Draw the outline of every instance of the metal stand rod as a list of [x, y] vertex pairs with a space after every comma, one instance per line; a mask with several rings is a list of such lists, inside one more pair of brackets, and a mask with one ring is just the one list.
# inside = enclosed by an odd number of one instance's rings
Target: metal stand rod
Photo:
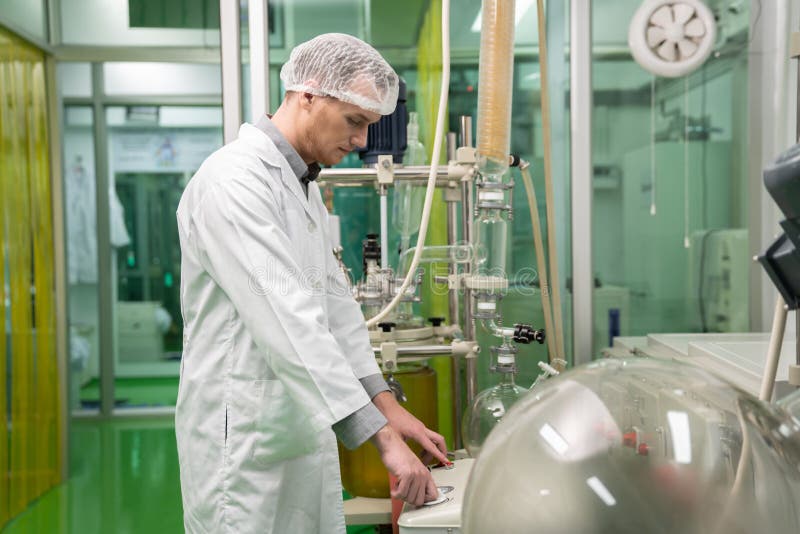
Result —
[[[398, 356], [429, 356], [452, 355], [453, 351], [453, 345], [411, 345], [407, 346], [396, 346], [396, 352]], [[371, 347], [376, 356], [381, 356], [382, 350], [380, 345]]]
[[[339, 186], [356, 186], [371, 185], [378, 181], [377, 170], [374, 166], [363, 168], [333, 168], [321, 170], [318, 179], [320, 183]], [[395, 165], [393, 172], [393, 181], [407, 181], [414, 184], [426, 185], [428, 181], [430, 166], [410, 166], [404, 167]], [[451, 175], [451, 171], [458, 172], [458, 167], [451, 168], [445, 165], [440, 165], [437, 169], [437, 186], [448, 185], [449, 180], [456, 180], [461, 177]]]
[[[472, 192], [471, 182], [462, 182], [462, 227], [464, 230], [464, 241], [468, 242], [472, 242], [471, 227], [471, 217], [473, 209]], [[472, 293], [470, 289], [464, 289], [464, 333], [465, 339], [471, 341], [475, 340], [475, 328], [472, 308], [473, 304], [472, 299]], [[466, 379], [467, 401], [470, 405], [477, 393], [477, 359], [469, 359], [466, 363]], [[464, 270], [468, 273], [471, 268], [467, 263]]]
[[[453, 357], [451, 366], [453, 396], [454, 440], [454, 449], [458, 451], [462, 446], [461, 426], [462, 410], [461, 358]], [[456, 201], [446, 201], [447, 215], [447, 232], [448, 244], [455, 245], [458, 239], [457, 229], [459, 221]], [[460, 319], [459, 314], [458, 290], [454, 288], [449, 290], [449, 323], [458, 324]], [[449, 268], [450, 274], [457, 274], [458, 268], [456, 264], [451, 264]]]

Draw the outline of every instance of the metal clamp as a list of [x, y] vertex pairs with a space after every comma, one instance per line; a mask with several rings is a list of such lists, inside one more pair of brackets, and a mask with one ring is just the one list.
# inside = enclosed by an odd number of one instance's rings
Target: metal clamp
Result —
[[475, 359], [480, 351], [480, 347], [476, 341], [453, 341], [451, 345], [452, 355], [462, 357], [466, 359]]
[[383, 342], [380, 347], [381, 361], [381, 365], [384, 372], [391, 373], [397, 369], [397, 342]]
[[376, 168], [377, 172], [377, 181], [380, 186], [385, 186], [392, 185], [394, 181], [394, 168], [392, 155], [379, 155]]
[[788, 383], [796, 387], [800, 387], [800, 365], [790, 364], [788, 370]]
[[476, 163], [476, 150], [474, 147], [464, 146], [460, 146], [456, 151], [456, 162], [459, 164], [465, 164], [472, 165]]

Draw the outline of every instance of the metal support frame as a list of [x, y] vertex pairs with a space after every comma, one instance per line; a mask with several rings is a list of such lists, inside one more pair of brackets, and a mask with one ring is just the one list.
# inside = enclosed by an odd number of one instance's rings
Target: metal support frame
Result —
[[[782, 217], [773, 200], [763, 185], [762, 173], [765, 166], [772, 163], [775, 156], [794, 143], [794, 132], [787, 118], [791, 116], [791, 101], [795, 96], [789, 94], [790, 72], [793, 61], [789, 59], [789, 44], [790, 27], [796, 25], [789, 0], [774, 0], [769, 2], [762, 2], [759, 9], [751, 8], [748, 53], [748, 156], [747, 160], [748, 232], [749, 247], [752, 253], [766, 249], [774, 239]], [[750, 327], [752, 331], [763, 331], [770, 328], [776, 295], [775, 288], [758, 263], [754, 262], [750, 264], [749, 287]]]
[[[462, 440], [460, 423], [462, 416], [462, 398], [461, 361], [460, 357], [454, 357], [451, 362], [452, 368], [453, 391], [454, 443], [455, 450], [462, 448]], [[445, 197], [447, 214], [447, 239], [449, 245], [455, 245], [458, 241], [458, 208], [457, 199], [450, 199], [446, 193]], [[457, 288], [450, 288], [448, 293], [449, 301], [449, 323], [458, 325], [460, 316], [458, 292]], [[451, 275], [458, 275], [458, 265], [450, 264], [449, 271]]]
[[571, 52], [570, 71], [571, 179], [572, 276], [573, 281], [572, 302], [573, 361], [575, 365], [590, 361], [593, 344], [593, 288], [592, 247], [592, 134], [592, 78], [591, 73], [592, 51], [592, 35], [591, 28], [592, 0], [570, 0], [570, 40]]
[[240, 20], [240, 9], [238, 0], [220, 0], [220, 47], [222, 78], [223, 121], [223, 139], [226, 144], [236, 139], [238, 135], [238, 129], [242, 122], [241, 89], [242, 85], [241, 78]]
[[250, 100], [251, 120], [256, 121], [262, 116], [269, 112], [270, 85], [269, 80], [269, 33], [267, 0], [249, 0], [248, 7], [250, 74]]
[[70, 409], [69, 402], [70, 397], [69, 348], [69, 328], [67, 298], [67, 269], [65, 195], [62, 154], [61, 132], [61, 105], [56, 86], [56, 60], [48, 54], [45, 61], [47, 92], [47, 103], [48, 131], [50, 154], [51, 193], [53, 235], [54, 288], [56, 320], [56, 354], [57, 360], [60, 410], [58, 416], [63, 423], [61, 428], [64, 446], [59, 452], [62, 469], [61, 475], [64, 480], [69, 476], [69, 463], [68, 459], [69, 441], [68, 425]]
[[[471, 225], [472, 221], [471, 217], [473, 212], [473, 200], [472, 181], [462, 181], [462, 228], [464, 233], [463, 240], [468, 243], [472, 243], [472, 229]], [[468, 288], [464, 288], [464, 336], [465, 340], [475, 340], [475, 329], [473, 313], [472, 290]], [[466, 379], [467, 401], [470, 405], [477, 394], [477, 363], [475, 359], [466, 360]], [[472, 268], [469, 264], [464, 264], [464, 273], [468, 275]]]
[[98, 345], [100, 372], [100, 417], [111, 417], [114, 405], [114, 317], [112, 277], [105, 274], [112, 272], [112, 249], [110, 239], [110, 224], [109, 187], [110, 183], [105, 108], [101, 98], [104, 93], [102, 64], [93, 63], [91, 67], [92, 79], [92, 93], [95, 98], [93, 105], [93, 114], [94, 154], [96, 185], [96, 202], [98, 275], [98, 331], [99, 341]]

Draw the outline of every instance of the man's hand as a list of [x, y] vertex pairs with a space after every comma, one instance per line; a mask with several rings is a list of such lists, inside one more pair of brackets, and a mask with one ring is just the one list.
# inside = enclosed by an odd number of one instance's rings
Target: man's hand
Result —
[[450, 463], [446, 456], [447, 449], [444, 437], [428, 428], [399, 404], [392, 393], [384, 390], [373, 398], [373, 402], [388, 420], [390, 426], [404, 439], [410, 439], [416, 442], [432, 457], [444, 464]]
[[378, 450], [382, 461], [390, 473], [397, 478], [397, 484], [391, 488], [391, 497], [400, 499], [417, 506], [421, 506], [424, 502], [438, 498], [438, 490], [429, 471], [415, 455], [405, 443], [400, 435], [387, 424], [374, 434], [370, 439]]

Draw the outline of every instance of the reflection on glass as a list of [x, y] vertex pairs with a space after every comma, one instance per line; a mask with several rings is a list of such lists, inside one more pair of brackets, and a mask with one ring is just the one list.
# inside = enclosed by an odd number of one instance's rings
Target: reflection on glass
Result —
[[[466, 534], [489, 532], [527, 532], [534, 525], [537, 531], [552, 533], [606, 533], [677, 532], [689, 534], [712, 533], [800, 532], [800, 419], [790, 413], [791, 400], [778, 407], [766, 404], [697, 367], [658, 360], [602, 360], [565, 373], [547, 381], [522, 397], [487, 438], [471, 474], [461, 520]], [[553, 506], [554, 501], [568, 506]]]
[[592, 13], [594, 54], [592, 64], [593, 112], [592, 116], [593, 204], [593, 266], [596, 278], [594, 296], [594, 355], [610, 344], [612, 336], [642, 335], [654, 332], [739, 332], [748, 330], [748, 294], [737, 289], [746, 285], [751, 254], [747, 235], [747, 119], [740, 104], [747, 101], [749, 2], [743, 2], [734, 10], [721, 9], [716, 53], [690, 75], [673, 79], [652, 76], [626, 54], [608, 53], [609, 49], [627, 50], [627, 23], [641, 3], [598, 0]]
[[613, 506], [616, 504], [616, 500], [599, 478], [593, 476], [586, 480], [587, 484], [607, 506]]
[[222, 144], [220, 110], [216, 107], [142, 105], [107, 107], [109, 173], [111, 185], [109, 219], [114, 271], [115, 357], [115, 394], [117, 407], [142, 407], [173, 406], [176, 400], [179, 365], [182, 352], [183, 334], [180, 307], [180, 248], [175, 213], [185, 184], [207, 156]]
[[99, 342], [97, 244], [93, 120], [92, 108], [88, 106], [69, 106], [65, 108], [63, 134], [65, 197], [65, 214], [66, 218], [69, 328], [70, 380], [69, 405], [71, 409], [87, 409], [96, 410], [99, 406], [99, 367], [98, 346]]

